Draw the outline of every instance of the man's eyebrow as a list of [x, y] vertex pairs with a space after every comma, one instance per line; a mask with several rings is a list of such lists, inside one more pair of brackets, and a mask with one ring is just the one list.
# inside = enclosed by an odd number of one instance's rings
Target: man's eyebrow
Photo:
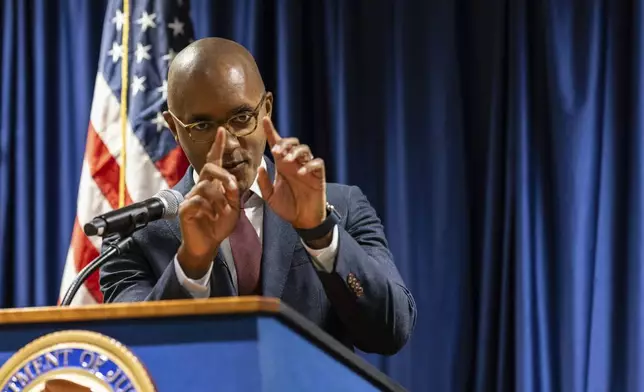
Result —
[[[221, 119], [222, 122], [233, 116], [237, 115], [241, 113], [252, 112], [255, 108], [246, 103], [244, 103], [233, 109], [228, 111], [226, 119]], [[199, 113], [191, 115], [188, 119], [188, 124], [203, 121], [215, 122], [218, 121], [211, 116], [212, 115], [206, 114], [197, 114]]]
[[205, 121], [216, 121], [210, 115], [206, 114], [194, 114], [188, 117], [188, 124], [193, 123]]
[[229, 111], [228, 114], [229, 117], [232, 116], [242, 113], [248, 112], [252, 112], [255, 108], [246, 103], [243, 104]]

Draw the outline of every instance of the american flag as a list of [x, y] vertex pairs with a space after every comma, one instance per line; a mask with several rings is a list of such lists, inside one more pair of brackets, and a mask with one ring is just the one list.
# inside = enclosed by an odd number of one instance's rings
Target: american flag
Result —
[[[174, 186], [186, 171], [188, 162], [172, 136], [162, 116], [167, 96], [167, 72], [170, 62], [178, 52], [191, 42], [194, 34], [189, 12], [189, 0], [126, 0], [116, 1], [109, 1], [104, 22], [99, 64], [95, 85], [77, 201], [77, 214], [62, 280], [59, 302], [81, 269], [99, 254], [101, 243], [100, 237], [87, 237], [82, 230], [83, 225], [96, 216], [128, 204], [149, 198], [160, 190]], [[103, 303], [103, 297], [99, 286], [98, 273], [94, 273], [76, 295], [72, 305]], [[124, 59], [123, 33], [128, 35], [127, 54]], [[124, 113], [128, 120], [123, 134], [121, 118]], [[123, 113], [122, 93], [125, 94], [127, 112]], [[122, 77], [127, 74], [127, 84], [123, 86]], [[121, 172], [124, 168], [124, 184], [121, 180]], [[128, 70], [123, 74], [124, 60]]]

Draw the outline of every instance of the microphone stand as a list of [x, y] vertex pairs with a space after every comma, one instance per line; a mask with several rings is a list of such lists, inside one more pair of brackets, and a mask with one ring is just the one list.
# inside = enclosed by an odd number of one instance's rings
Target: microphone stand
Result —
[[[137, 231], [147, 226], [149, 219], [148, 211], [144, 208], [138, 208], [130, 211], [129, 219], [118, 224], [118, 230], [114, 230], [113, 237], [119, 241], [111, 241], [106, 250], [81, 270], [66, 292], [61, 302], [60, 306], [69, 306], [72, 300], [84, 282], [88, 279], [90, 275], [101, 267], [107, 261], [112, 257], [120, 255], [125, 252], [129, 251], [133, 243], [132, 234]], [[100, 234], [93, 229], [86, 227], [92, 225], [87, 224], [84, 230], [85, 234], [89, 236], [96, 235], [112, 237], [110, 233], [104, 233], [101, 229]]]
[[61, 302], [60, 306], [69, 306], [77, 292], [90, 275], [101, 267], [107, 261], [113, 256], [117, 256], [129, 250], [133, 243], [131, 235], [135, 231], [147, 225], [144, 224], [134, 225], [129, 228], [131, 229], [117, 235], [118, 241], [115, 241], [108, 245], [106, 250], [82, 269], [72, 283], [66, 292]]

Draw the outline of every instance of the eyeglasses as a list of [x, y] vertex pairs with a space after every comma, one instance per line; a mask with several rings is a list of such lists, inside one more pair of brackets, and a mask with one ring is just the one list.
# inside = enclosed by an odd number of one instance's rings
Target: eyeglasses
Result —
[[267, 94], [268, 93], [264, 92], [258, 104], [253, 111], [247, 111], [235, 114], [225, 121], [199, 121], [188, 124], [184, 124], [175, 114], [168, 110], [168, 112], [178, 124], [182, 126], [187, 132], [191, 140], [196, 143], [205, 143], [214, 142], [216, 135], [216, 131], [219, 126], [223, 126], [230, 134], [236, 137], [241, 137], [248, 136], [256, 130], [258, 123], [258, 116]]

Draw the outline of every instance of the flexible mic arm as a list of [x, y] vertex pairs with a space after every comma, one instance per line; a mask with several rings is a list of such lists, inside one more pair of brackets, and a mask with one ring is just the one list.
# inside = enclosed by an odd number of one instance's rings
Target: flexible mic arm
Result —
[[112, 257], [120, 254], [129, 250], [133, 242], [131, 235], [126, 235], [118, 240], [118, 242], [113, 243], [108, 246], [106, 251], [101, 254], [81, 270], [77, 277], [74, 280], [66, 292], [60, 306], [69, 306], [77, 292], [90, 275], [97, 270], [107, 261]]
[[147, 200], [124, 207], [104, 214], [95, 218], [84, 226], [84, 231], [87, 236], [96, 236], [107, 237], [118, 236], [116, 241], [110, 241], [106, 250], [81, 270], [66, 292], [60, 306], [69, 306], [77, 292], [86, 280], [112, 257], [117, 256], [129, 250], [133, 242], [131, 235], [136, 231], [146, 226], [149, 222], [160, 219], [169, 219], [177, 216], [180, 204], [183, 200], [183, 195], [175, 190], [165, 189], [160, 191], [153, 197]]

